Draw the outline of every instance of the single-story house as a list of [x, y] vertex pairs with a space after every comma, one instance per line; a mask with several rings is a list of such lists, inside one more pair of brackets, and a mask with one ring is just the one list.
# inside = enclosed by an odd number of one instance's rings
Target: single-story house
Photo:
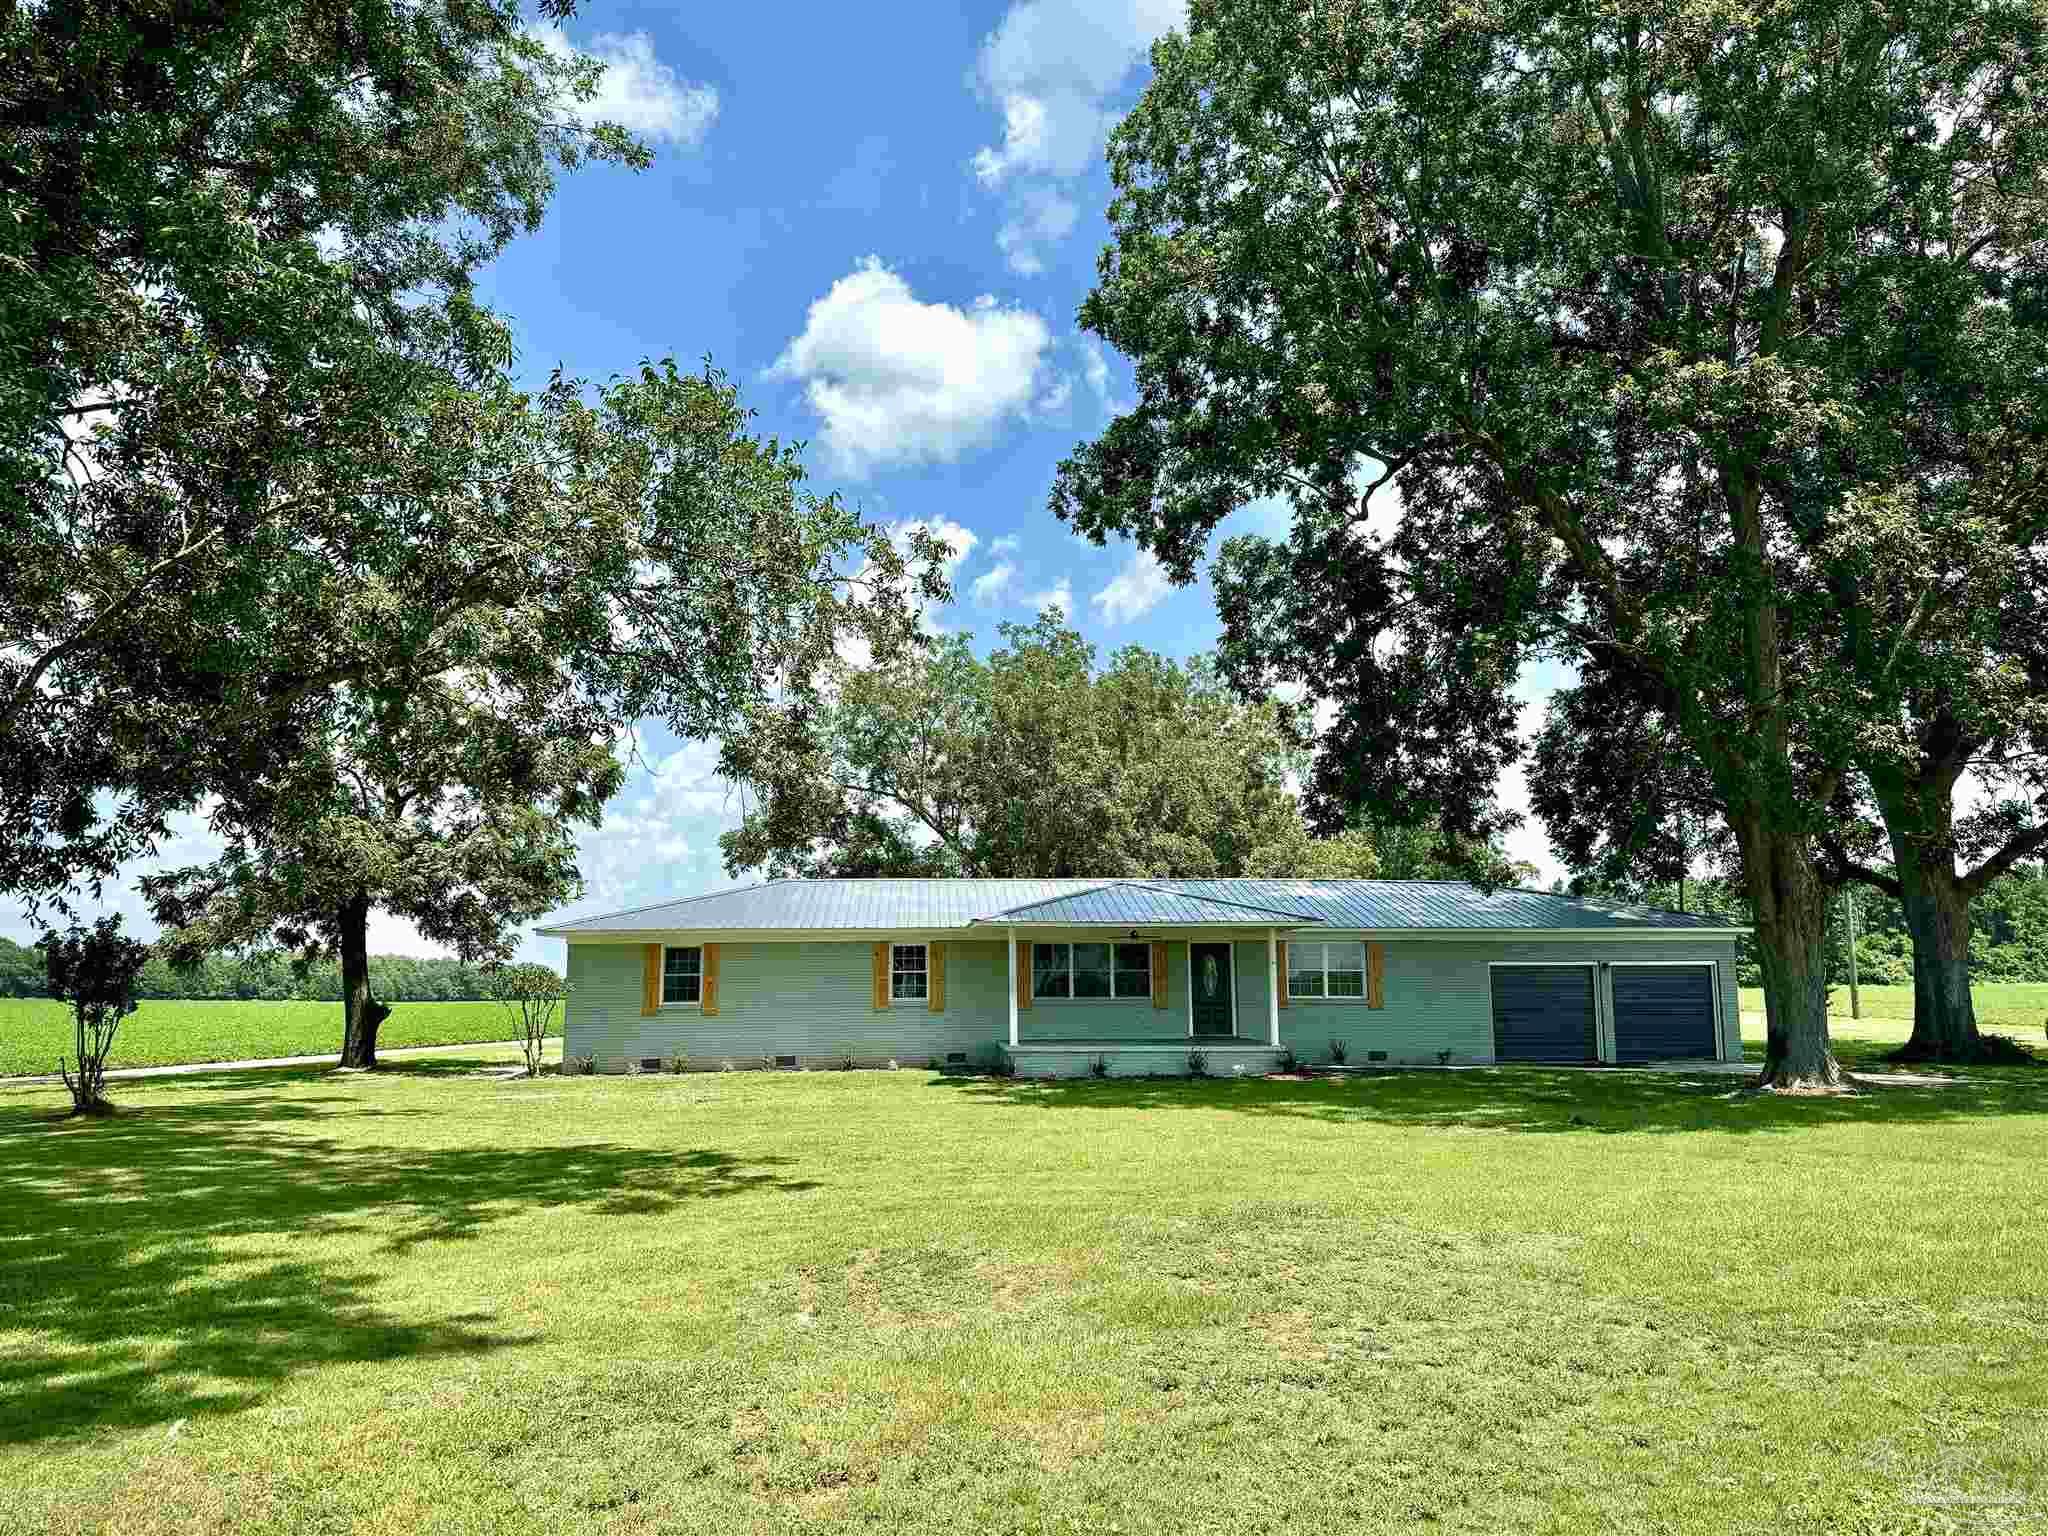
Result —
[[1517, 889], [1486, 892], [1459, 882], [1277, 879], [824, 879], [778, 881], [544, 926], [538, 932], [567, 940], [565, 1054], [610, 1072], [686, 1059], [691, 1068], [984, 1061], [1000, 1047], [1025, 1076], [1085, 1074], [1099, 1056], [1119, 1073], [1186, 1072], [1196, 1047], [1213, 1073], [1268, 1071], [1289, 1047], [1305, 1062], [1557, 1063], [1741, 1058], [1733, 926], [1718, 919]]

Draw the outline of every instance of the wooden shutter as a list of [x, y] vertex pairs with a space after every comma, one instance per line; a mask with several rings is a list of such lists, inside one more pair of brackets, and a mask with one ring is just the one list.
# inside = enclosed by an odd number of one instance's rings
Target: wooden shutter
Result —
[[891, 1005], [891, 960], [890, 945], [884, 941], [873, 945], [872, 956], [873, 1008], [878, 1011], [886, 1011]]
[[718, 998], [719, 966], [720, 945], [708, 943], [701, 947], [701, 969], [700, 988], [701, 1012], [709, 1017], [719, 1013]]
[[945, 976], [944, 957], [945, 947], [942, 941], [927, 944], [928, 997], [928, 1010], [934, 1013], [943, 1012], [945, 1005]]
[[656, 1015], [660, 1005], [662, 990], [663, 947], [659, 944], [643, 945], [643, 996], [642, 1017]]
[[1029, 941], [1019, 940], [1015, 943], [1016, 955], [1015, 969], [1016, 973], [1017, 1006], [1021, 1012], [1032, 1007], [1031, 969], [1032, 949]]
[[1152, 1006], [1157, 1010], [1164, 1010], [1168, 1005], [1168, 945], [1162, 941], [1153, 941], [1150, 948]]
[[1275, 979], [1278, 1006], [1282, 1008], [1290, 1007], [1288, 980], [1288, 942], [1280, 939], [1276, 945], [1276, 958], [1277, 974]]
[[1380, 1009], [1384, 1007], [1384, 944], [1375, 941], [1367, 943], [1366, 968], [1366, 1001], [1369, 1009]]

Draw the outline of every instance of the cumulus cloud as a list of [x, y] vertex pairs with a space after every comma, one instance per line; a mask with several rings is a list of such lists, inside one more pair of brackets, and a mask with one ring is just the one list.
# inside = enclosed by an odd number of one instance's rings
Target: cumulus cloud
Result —
[[870, 255], [810, 306], [804, 331], [789, 343], [770, 370], [770, 377], [800, 381], [808, 404], [823, 422], [822, 443], [837, 472], [858, 477], [883, 466], [953, 461], [988, 442], [1002, 421], [1029, 411], [1050, 332], [1040, 316], [983, 294], [966, 308], [917, 300], [906, 280]]
[[983, 606], [991, 606], [1000, 601], [1009, 589], [1016, 572], [1016, 567], [1012, 562], [1002, 561], [976, 578], [970, 585], [971, 596], [976, 603]]
[[974, 176], [986, 188], [1009, 187], [1009, 209], [996, 239], [1014, 271], [1031, 276], [1044, 270], [1044, 249], [1071, 233], [1078, 211], [1057, 185], [1081, 174], [1100, 159], [1115, 112], [1111, 101], [1156, 37], [1186, 21], [1185, 0], [1019, 0], [985, 40], [976, 61], [976, 88], [1002, 116], [1001, 141], [983, 146], [971, 158]]
[[1027, 600], [1034, 612], [1041, 612], [1047, 608], [1056, 609], [1063, 618], [1071, 618], [1074, 604], [1071, 580], [1063, 575], [1047, 590], [1031, 595]]
[[615, 121], [638, 137], [688, 147], [700, 143], [717, 117], [720, 105], [718, 91], [710, 85], [686, 81], [656, 56], [652, 38], [644, 31], [599, 34], [584, 48], [573, 47], [559, 29], [535, 27], [528, 32], [559, 58], [581, 54], [605, 65], [596, 97], [575, 107], [585, 122]]
[[1134, 621], [1156, 607], [1172, 590], [1171, 582], [1159, 561], [1150, 551], [1134, 548], [1125, 564], [1107, 585], [1093, 595], [1090, 602], [1107, 624]]
[[1117, 408], [1111, 397], [1110, 368], [1098, 344], [1092, 339], [1082, 338], [1077, 345], [1081, 354], [1084, 380], [1105, 412], [1114, 412]]
[[978, 179], [991, 186], [1018, 171], [1070, 178], [1085, 169], [1100, 154], [1110, 119], [1108, 99], [1159, 35], [1186, 22], [1185, 0], [1025, 0], [1012, 6], [996, 30], [985, 40], [977, 60], [976, 80], [985, 97], [1000, 109], [1003, 119], [1002, 142], [981, 148], [972, 161]]

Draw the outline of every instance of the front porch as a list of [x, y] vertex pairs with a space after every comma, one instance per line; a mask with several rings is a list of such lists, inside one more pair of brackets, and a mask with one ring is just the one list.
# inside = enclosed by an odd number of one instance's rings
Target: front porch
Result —
[[1278, 1069], [1282, 1052], [1270, 1043], [1231, 1037], [1179, 1037], [1158, 1039], [1026, 1040], [1008, 1049], [1016, 1075], [1026, 1078], [1086, 1077], [1094, 1074], [1097, 1061], [1103, 1062], [1108, 1076], [1192, 1076], [1191, 1050], [1202, 1052], [1204, 1074], [1216, 1077], [1264, 1075]]

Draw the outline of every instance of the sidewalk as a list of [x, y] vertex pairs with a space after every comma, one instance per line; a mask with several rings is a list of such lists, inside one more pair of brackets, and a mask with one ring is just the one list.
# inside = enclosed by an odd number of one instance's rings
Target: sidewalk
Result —
[[[270, 1068], [299, 1068], [337, 1065], [340, 1053], [193, 1063], [108, 1070], [105, 1075], [108, 1082]], [[520, 1052], [521, 1042], [513, 1040], [388, 1049], [377, 1052], [379, 1061], [483, 1051]], [[62, 1075], [49, 1075], [0, 1077], [0, 1087], [23, 1085], [62, 1085]], [[559, 1038], [550, 1037], [550, 1051], [559, 1050]]]

